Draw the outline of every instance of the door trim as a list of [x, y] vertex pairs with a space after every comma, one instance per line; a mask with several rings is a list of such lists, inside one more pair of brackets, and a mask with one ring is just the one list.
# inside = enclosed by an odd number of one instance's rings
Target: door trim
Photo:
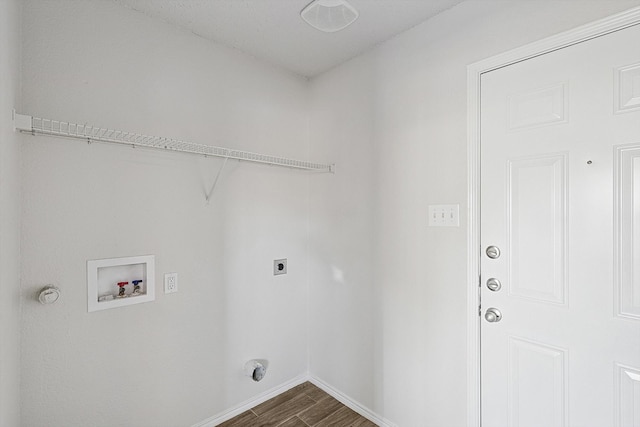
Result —
[[480, 352], [479, 280], [480, 274], [480, 104], [480, 78], [484, 73], [557, 50], [636, 25], [640, 24], [640, 6], [628, 10], [560, 34], [509, 51], [472, 64], [467, 67], [467, 146], [468, 198], [467, 255], [468, 286], [467, 303], [467, 427], [481, 427], [481, 403]]

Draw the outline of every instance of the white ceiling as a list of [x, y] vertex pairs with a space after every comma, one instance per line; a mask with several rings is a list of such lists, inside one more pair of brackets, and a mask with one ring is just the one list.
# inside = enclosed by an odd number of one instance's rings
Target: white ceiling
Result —
[[229, 46], [307, 77], [315, 76], [370, 49], [375, 45], [396, 35], [453, 6], [463, 0], [348, 0], [360, 13], [359, 19], [349, 27], [337, 33], [323, 33], [311, 27], [300, 18], [300, 11], [312, 0], [112, 0], [124, 6], [184, 28], [207, 39]]

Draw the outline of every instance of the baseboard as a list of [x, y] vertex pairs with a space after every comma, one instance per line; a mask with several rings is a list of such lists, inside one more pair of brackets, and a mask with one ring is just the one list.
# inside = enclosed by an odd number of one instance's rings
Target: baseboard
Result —
[[264, 392], [253, 398], [249, 399], [242, 403], [233, 407], [232, 408], [193, 425], [192, 427], [214, 427], [276, 396], [292, 388], [309, 380], [309, 375], [305, 373], [296, 377], [291, 380]]
[[397, 425], [382, 417], [375, 413], [365, 406], [347, 396], [315, 376], [307, 374], [302, 374], [282, 384], [264, 392], [259, 395], [244, 402], [232, 408], [193, 425], [192, 427], [214, 427], [258, 405], [298, 385], [308, 381], [315, 385], [330, 395], [343, 404], [374, 423], [380, 427], [398, 427]]
[[344, 394], [318, 378], [314, 376], [309, 376], [308, 381], [315, 385], [339, 401], [343, 404], [374, 423], [381, 427], [398, 427], [397, 425], [375, 413], [365, 406], [350, 398]]

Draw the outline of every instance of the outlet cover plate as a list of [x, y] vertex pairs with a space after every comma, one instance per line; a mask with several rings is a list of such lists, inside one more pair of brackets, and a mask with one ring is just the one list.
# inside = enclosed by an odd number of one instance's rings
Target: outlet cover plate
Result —
[[164, 288], [165, 294], [172, 293], [174, 293], [178, 291], [178, 273], [174, 272], [170, 273], [165, 273], [164, 276]]
[[276, 259], [278, 260], [274, 260], [274, 275], [280, 275], [287, 274], [287, 259]]

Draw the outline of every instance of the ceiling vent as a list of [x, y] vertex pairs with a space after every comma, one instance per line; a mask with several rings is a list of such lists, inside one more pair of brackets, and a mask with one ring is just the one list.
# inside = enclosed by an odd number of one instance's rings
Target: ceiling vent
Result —
[[351, 24], [358, 18], [359, 14], [355, 8], [345, 0], [314, 0], [301, 11], [301, 17], [311, 26], [321, 31], [330, 33], [339, 31], [345, 28]]

